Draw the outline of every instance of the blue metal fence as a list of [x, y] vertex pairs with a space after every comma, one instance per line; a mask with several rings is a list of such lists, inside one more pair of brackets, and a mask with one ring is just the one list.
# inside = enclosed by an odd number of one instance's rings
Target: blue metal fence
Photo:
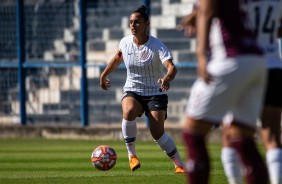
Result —
[[[163, 41], [172, 48], [172, 52], [176, 56], [180, 73], [179, 81], [172, 85], [178, 87], [171, 97], [175, 100], [169, 104], [171, 112], [168, 121], [179, 122], [181, 118], [183, 103], [189, 92], [189, 87], [195, 76], [194, 52], [192, 47], [194, 40], [186, 38], [175, 30], [175, 26], [180, 20], [187, 8], [192, 7], [192, 2], [184, 5], [179, 1], [166, 1], [167, 5], [157, 0], [140, 0], [136, 1], [124, 0], [58, 0], [54, 1], [22, 0], [11, 0], [0, 3], [0, 101], [0, 122], [17, 123], [24, 125], [36, 123], [44, 123], [55, 124], [62, 123], [75, 124], [80, 123], [84, 127], [96, 123], [114, 123], [121, 120], [120, 98], [125, 76], [125, 70], [123, 66], [110, 76], [113, 84], [112, 89], [106, 92], [101, 90], [99, 86], [99, 75], [106, 63], [115, 51], [119, 40], [128, 33], [128, 17], [133, 10], [143, 3], [149, 6], [152, 17], [152, 23], [158, 24], [150, 30], [152, 34], [163, 36]], [[180, 62], [181, 58], [188, 56], [190, 62]], [[183, 80], [188, 84], [183, 90], [179, 85], [183, 86]], [[166, 24], [167, 20], [171, 20], [172, 24]]]

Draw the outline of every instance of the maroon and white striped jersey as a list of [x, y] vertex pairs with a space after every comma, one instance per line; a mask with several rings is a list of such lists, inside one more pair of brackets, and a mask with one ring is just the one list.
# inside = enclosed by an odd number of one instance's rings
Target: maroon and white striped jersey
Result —
[[214, 18], [212, 23], [210, 35], [210, 43], [211, 53], [212, 58], [218, 58], [235, 57], [239, 55], [252, 54], [261, 54], [263, 53], [256, 41], [255, 29], [249, 16], [247, 0], [218, 0], [218, 5], [216, 18]]

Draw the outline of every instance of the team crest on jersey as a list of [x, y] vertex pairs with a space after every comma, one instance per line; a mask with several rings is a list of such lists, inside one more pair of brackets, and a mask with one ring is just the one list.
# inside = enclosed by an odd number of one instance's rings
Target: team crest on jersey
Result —
[[150, 52], [148, 51], [142, 51], [140, 55], [140, 61], [143, 61], [144, 62], [148, 60], [150, 56]]

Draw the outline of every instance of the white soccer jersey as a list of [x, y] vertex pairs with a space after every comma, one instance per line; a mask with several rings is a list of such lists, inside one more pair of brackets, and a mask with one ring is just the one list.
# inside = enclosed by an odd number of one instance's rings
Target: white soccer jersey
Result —
[[160, 84], [157, 83], [158, 79], [164, 77], [164, 71], [163, 62], [167, 60], [172, 59], [172, 57], [166, 46], [158, 39], [150, 35], [147, 42], [143, 45], [138, 47], [133, 41], [133, 35], [122, 38], [119, 45], [119, 50], [121, 51], [124, 62], [127, 69], [127, 77], [126, 82], [124, 86], [124, 91], [132, 91], [142, 96], [146, 96], [166, 94], [166, 91], [160, 91]]
[[268, 68], [282, 68], [282, 62], [279, 56], [279, 46], [277, 36], [277, 31], [281, 20], [282, 22], [282, 0], [257, 0], [255, 1], [253, 0], [248, 2], [250, 4], [248, 8], [250, 16], [250, 22], [252, 22], [254, 29], [255, 27], [257, 40], [259, 44], [263, 49], [267, 59], [267, 64]]

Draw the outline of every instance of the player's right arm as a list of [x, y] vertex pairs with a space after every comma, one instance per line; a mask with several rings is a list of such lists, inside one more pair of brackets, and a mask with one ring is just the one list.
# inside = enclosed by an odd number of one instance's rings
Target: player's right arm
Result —
[[112, 58], [102, 73], [100, 77], [100, 85], [102, 89], [107, 90], [109, 89], [110, 85], [110, 80], [106, 78], [108, 77], [107, 76], [112, 72], [120, 65], [123, 60], [121, 51], [119, 49], [113, 58]]

